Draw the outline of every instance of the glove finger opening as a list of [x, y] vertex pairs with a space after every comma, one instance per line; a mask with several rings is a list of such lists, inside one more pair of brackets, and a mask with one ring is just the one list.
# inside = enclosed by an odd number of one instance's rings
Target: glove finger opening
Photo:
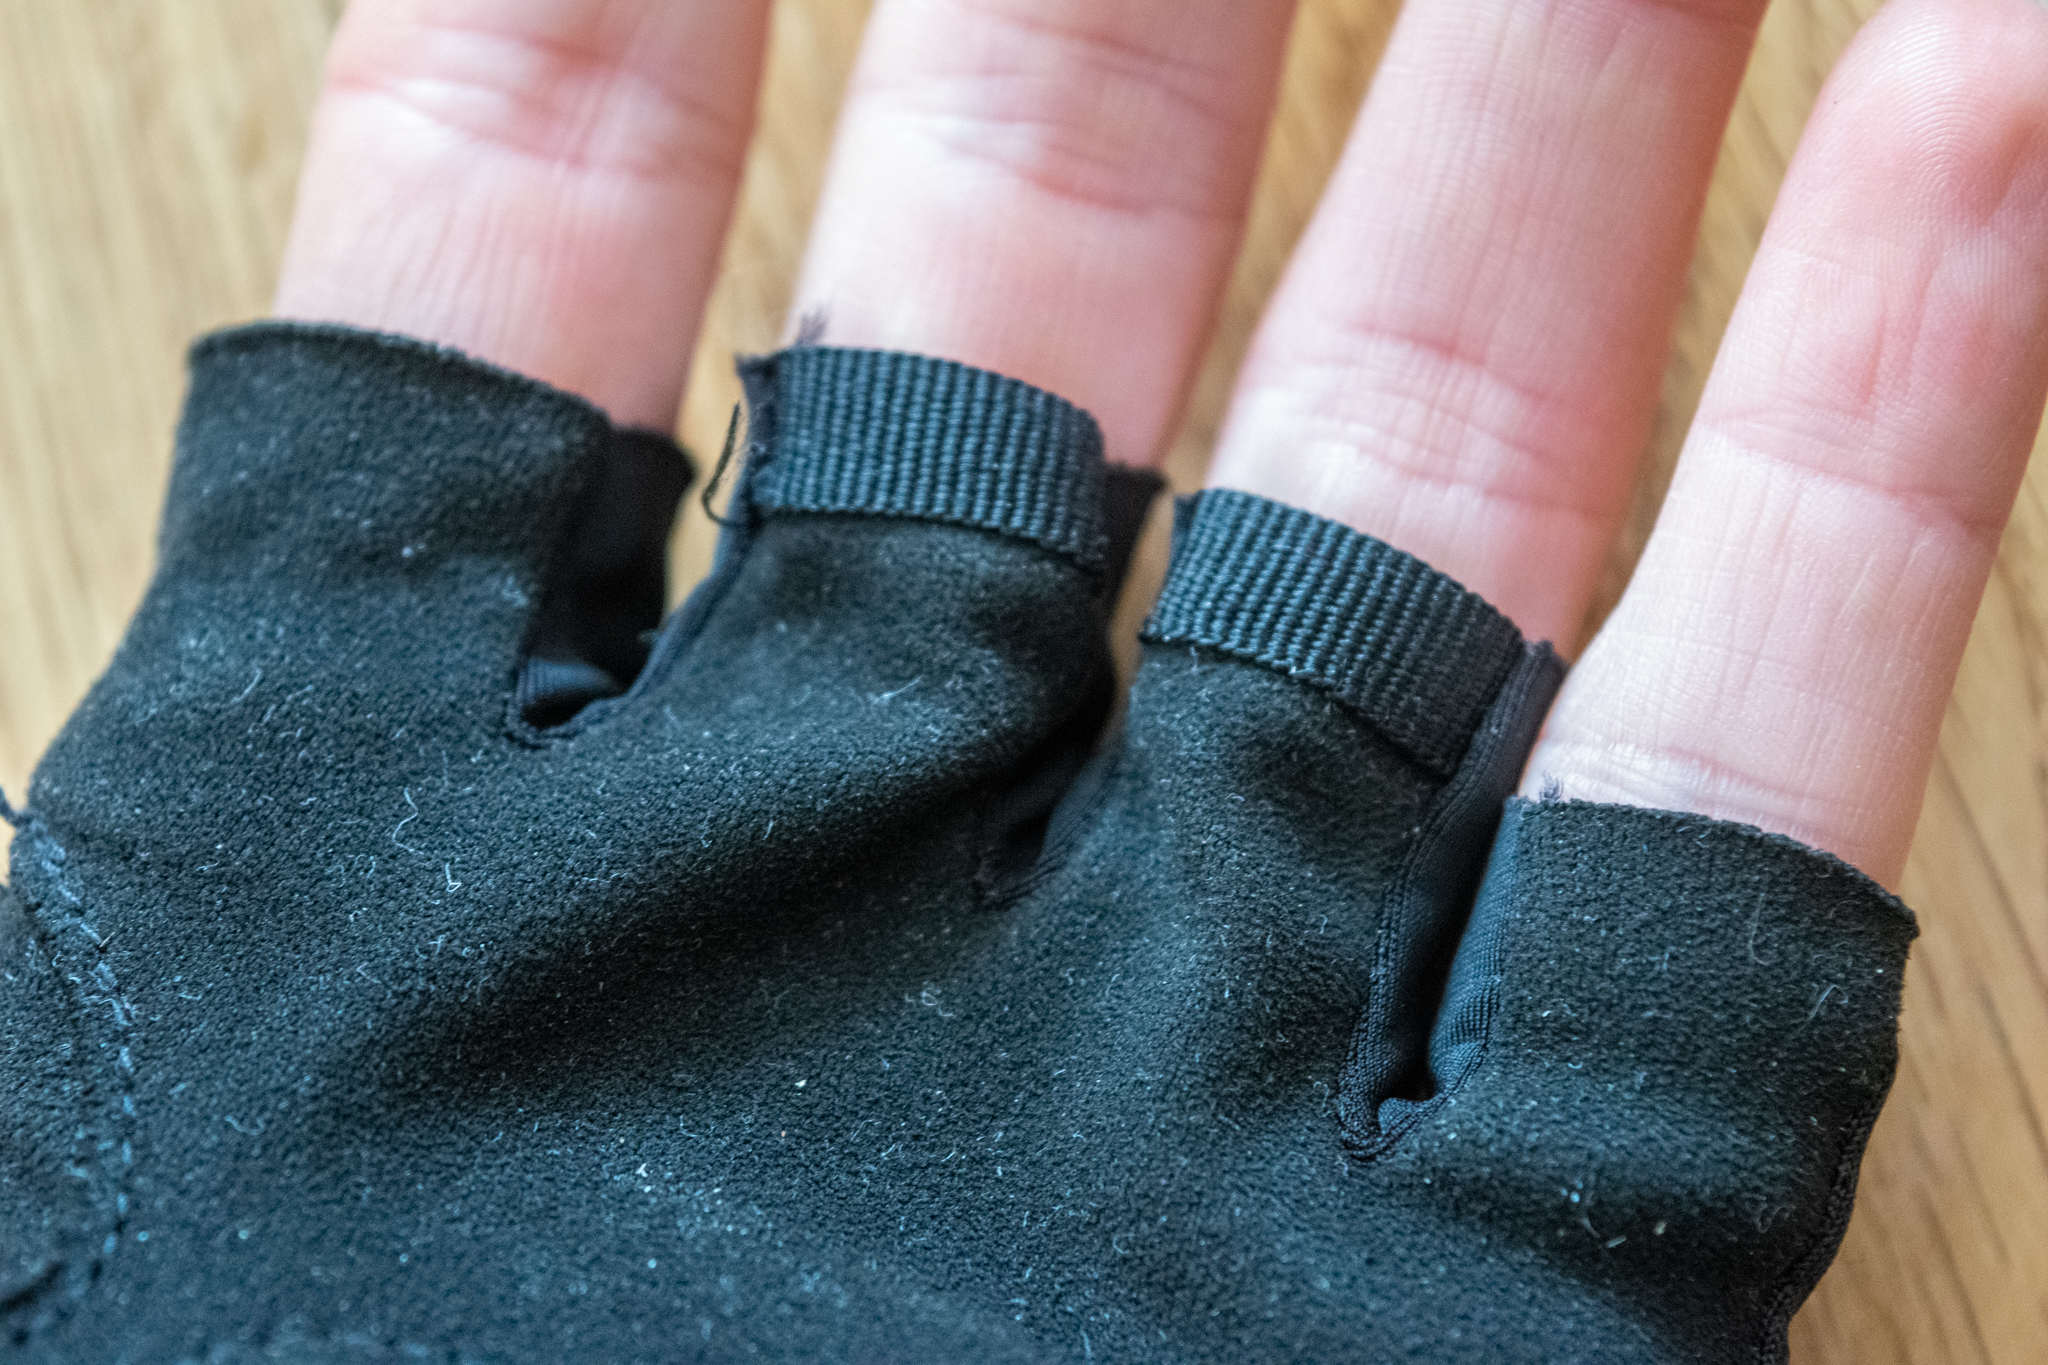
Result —
[[903, 828], [887, 838], [919, 838], [933, 819], [979, 821], [986, 853], [974, 877], [999, 901], [1034, 863], [1053, 804], [1096, 746], [1117, 695], [1106, 639], [1108, 618], [1158, 476], [1105, 466], [1099, 429], [1088, 414], [1042, 389], [935, 357], [806, 345], [741, 362], [749, 413], [743, 453], [712, 573], [664, 627], [638, 682], [626, 696], [588, 706], [563, 734], [587, 732], [612, 764], [680, 744], [706, 757], [739, 740], [764, 775], [748, 784], [746, 804], [825, 858], [848, 840], [886, 836], [837, 824], [863, 810], [890, 809]]
[[1659, 1324], [1709, 1358], [1783, 1359], [1786, 1323], [1831, 1259], [1846, 1225], [1865, 1142], [1896, 1067], [1896, 1026], [1912, 914], [1872, 880], [1830, 855], [1744, 825], [1635, 807], [1513, 799], [1432, 1040], [1432, 1060], [1464, 1078], [1438, 1102], [1401, 1160], [1431, 1174], [1441, 1198], [1485, 1222], [1491, 1235], [1534, 1249], [1569, 1275], [1624, 1296], [1641, 1322]]
[[514, 704], [519, 720], [536, 731], [563, 724], [591, 702], [625, 692], [643, 667], [667, 605], [667, 544], [679, 504], [694, 475], [688, 456], [664, 433], [631, 429], [613, 431], [595, 465], [561, 570], [535, 624], [532, 643], [515, 688]]
[[1130, 721], [1101, 796], [1077, 790], [1069, 805], [1101, 799], [1100, 814], [1062, 812], [1048, 854], [1082, 864], [1127, 860], [1143, 848], [1144, 878], [1181, 888], [1145, 932], [1158, 945], [1156, 970], [1220, 988], [1197, 990], [1185, 1004], [1196, 1018], [1131, 1046], [1200, 1053], [1206, 1075], [1283, 1073], [1332, 1090], [1365, 1010], [1376, 1098], [1420, 1084], [1429, 1023], [1501, 803], [1509, 792], [1562, 669], [1548, 647], [1525, 645], [1514, 626], [1481, 599], [1407, 554], [1320, 517], [1233, 490], [1208, 490], [1178, 505], [1173, 563], [1144, 635], [1145, 658], [1133, 688]]

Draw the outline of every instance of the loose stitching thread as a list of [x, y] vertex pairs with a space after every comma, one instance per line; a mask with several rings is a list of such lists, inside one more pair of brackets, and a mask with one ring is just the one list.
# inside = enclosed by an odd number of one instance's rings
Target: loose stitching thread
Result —
[[741, 518], [727, 518], [714, 509], [712, 501], [730, 466], [740, 425], [742, 406], [736, 403], [733, 408], [719, 458], [700, 495], [702, 510], [712, 522], [723, 528], [735, 526]]

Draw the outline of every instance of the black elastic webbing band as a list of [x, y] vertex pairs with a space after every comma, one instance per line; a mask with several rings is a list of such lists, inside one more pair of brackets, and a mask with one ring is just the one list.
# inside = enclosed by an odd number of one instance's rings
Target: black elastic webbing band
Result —
[[1211, 489], [1185, 500], [1178, 510], [1173, 567], [1143, 636], [1149, 642], [1198, 644], [1280, 670], [1335, 694], [1418, 760], [1444, 776], [1455, 770], [1469, 738], [1522, 649], [1515, 626], [1481, 598], [1409, 554], [1322, 517], [1233, 490]]
[[823, 347], [800, 347], [752, 364], [776, 366], [780, 406], [770, 453], [751, 483], [751, 498], [763, 510], [894, 515], [971, 526], [1040, 543], [1096, 573], [1104, 566], [1101, 497], [1103, 458], [1100, 430], [1089, 414], [1042, 389], [953, 362], [905, 354]]

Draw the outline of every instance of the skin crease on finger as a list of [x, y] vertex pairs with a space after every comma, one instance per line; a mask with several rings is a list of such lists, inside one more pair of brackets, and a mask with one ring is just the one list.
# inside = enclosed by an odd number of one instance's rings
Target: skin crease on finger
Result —
[[623, 424], [671, 430], [705, 301], [714, 278], [751, 128], [766, 25], [766, 0], [611, 3], [601, 0], [354, 0], [334, 39], [274, 306], [278, 316], [399, 332], [440, 342], [589, 397]]
[[[1893, 879], [1912, 829], [1936, 724], [2041, 400], [2044, 13], [2026, 0], [1914, 0], [1879, 17], [1823, 98], [1636, 586], [1570, 684], [1530, 775], [1577, 795], [1704, 811], [1789, 832]], [[1364, 164], [1352, 212], [1319, 216], [1252, 357], [1217, 478], [1358, 523], [1430, 558], [1505, 605], [1532, 636], [1568, 634], [1627, 488], [1705, 180], [1758, 6], [1598, 0], [1515, 7], [1516, 19], [1564, 14], [1524, 91], [1500, 41], [1468, 50], [1491, 7], [1432, 0], [1405, 16], [1373, 102], [1411, 67], [1432, 132], [1355, 138], [1333, 194]], [[1121, 459], [1155, 457], [1186, 389], [1236, 244], [1284, 38], [1287, 6], [1220, 5], [1199, 24], [1178, 4], [1095, 8], [884, 0], [850, 100], [796, 312], [828, 315], [832, 341], [932, 351], [1022, 376], [1096, 408]], [[425, 335], [586, 394], [626, 423], [669, 426], [734, 192], [757, 79], [764, 7], [552, 0], [507, 11], [473, 0], [356, 0], [338, 37], [278, 294], [279, 313]], [[1391, 490], [1237, 477], [1231, 469], [1289, 470], [1285, 450], [1357, 455], [1364, 434], [1397, 453], [1453, 452], [1453, 476], [1393, 460]], [[1273, 335], [1290, 297], [1329, 312], [1358, 278], [1393, 320], [1339, 318], [1329, 355]], [[1373, 416], [1388, 386], [1374, 352], [1410, 357], [1417, 380]], [[1647, 221], [1612, 211], [1616, 147]], [[1449, 265], [1430, 278], [1397, 270], [1402, 241]], [[1540, 146], [1518, 149], [1500, 128], [1537, 128]], [[1630, 43], [1630, 21], [1681, 25]], [[1522, 188], [1475, 201], [1492, 176]]]
[[1531, 638], [1573, 644], [1628, 496], [1658, 399], [1665, 354], [1715, 156], [1763, 8], [1762, 0], [1648, 4], [1643, 0], [1415, 0], [1404, 11], [1342, 160], [1253, 344], [1209, 481], [1262, 494], [1335, 518], [1419, 556], [1500, 606]]
[[1161, 457], [1210, 334], [1237, 247], [1277, 84], [1292, 3], [1260, 0], [882, 0], [873, 14], [841, 120], [790, 323], [822, 319], [826, 342], [929, 353], [998, 371], [1059, 393], [1097, 416], [1112, 459], [1149, 466]]
[[1568, 682], [1528, 771], [1527, 790], [1696, 811], [1794, 835], [1896, 886], [1915, 825], [1944, 707], [2048, 391], [2048, 33], [2048, 12], [2028, 0], [1900, 0], [1869, 23], [1826, 87], [1784, 185], [1655, 531], [1626, 595]]

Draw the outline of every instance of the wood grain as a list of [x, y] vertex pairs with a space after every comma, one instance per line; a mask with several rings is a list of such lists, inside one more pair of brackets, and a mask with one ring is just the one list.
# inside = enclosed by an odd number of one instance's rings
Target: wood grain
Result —
[[[35, 758], [109, 656], [144, 585], [189, 337], [264, 311], [290, 208], [293, 180], [335, 0], [0, 0], [0, 570], [0, 785], [19, 798]], [[1808, 1365], [2048, 1362], [2048, 459], [2034, 461], [1955, 690], [1904, 889], [1924, 928], [1909, 975], [1900, 1082], [1871, 1143], [1860, 1204], [1839, 1260], [1794, 1326], [1794, 1358]], [[1781, 0], [1769, 16], [1716, 172], [1633, 514], [1613, 553], [1596, 619], [1617, 594], [1642, 543], [1795, 140], [1826, 72], [1872, 0]], [[736, 393], [728, 357], [775, 344], [864, 8], [858, 0], [785, 0], [778, 10], [761, 126], [685, 407], [685, 439], [714, 449]], [[1301, 11], [1245, 249], [1169, 466], [1178, 485], [1197, 484], [1245, 340], [1331, 165], [1399, 5], [1393, 0], [1308, 0]], [[694, 507], [676, 535], [678, 589], [708, 562], [709, 529]], [[1156, 525], [1123, 616], [1132, 627], [1161, 573], [1163, 544]]]

